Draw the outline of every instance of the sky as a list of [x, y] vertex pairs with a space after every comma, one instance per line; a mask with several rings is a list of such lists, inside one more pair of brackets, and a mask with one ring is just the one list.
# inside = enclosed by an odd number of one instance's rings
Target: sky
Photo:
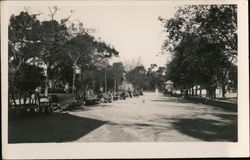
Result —
[[[158, 66], [162, 66], [166, 64], [169, 54], [161, 55], [161, 46], [165, 38], [166, 34], [162, 25], [158, 18], [160, 16], [167, 18], [173, 17], [176, 11], [176, 6], [172, 5], [83, 5], [73, 6], [66, 5], [64, 6], [58, 6], [59, 10], [55, 15], [55, 19], [61, 19], [69, 16], [72, 9], [74, 11], [69, 20], [76, 23], [80, 21], [87, 28], [91, 28], [95, 29], [94, 35], [114, 47], [119, 51], [119, 57], [112, 58], [110, 62], [120, 62], [138, 60], [147, 68], [152, 64], [157, 64]], [[49, 12], [48, 6], [40, 6], [42, 5], [31, 6], [25, 5], [26, 9], [31, 13], [43, 13], [37, 18], [41, 20], [48, 20], [49, 18], [48, 14]], [[17, 6], [9, 8], [9, 15], [16, 15], [24, 10], [24, 6]]]

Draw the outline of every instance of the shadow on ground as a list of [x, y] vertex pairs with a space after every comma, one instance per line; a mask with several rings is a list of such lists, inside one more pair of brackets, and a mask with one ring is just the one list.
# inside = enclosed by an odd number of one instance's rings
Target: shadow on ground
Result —
[[115, 125], [119, 126], [132, 127], [144, 127], [145, 129], [145, 127], [149, 128], [154, 129], [157, 127], [164, 128], [162, 129], [166, 129], [168, 128], [164, 125], [151, 124], [147, 123], [118, 123], [110, 122], [107, 124], [112, 125], [116, 126]]
[[[168, 97], [164, 98], [152, 100], [154, 102], [166, 102], [181, 103], [189, 103], [191, 102], [187, 100], [174, 97]], [[194, 103], [193, 101], [192, 103]]]
[[189, 136], [200, 139], [206, 141], [226, 141], [237, 142], [238, 138], [237, 137], [237, 117], [236, 115], [226, 114], [216, 114], [214, 115], [218, 117], [222, 120], [216, 120], [197, 118], [184, 118], [176, 119], [172, 122], [173, 128], [174, 128], [180, 132]]
[[92, 131], [101, 126], [105, 124], [106, 122], [98, 120], [87, 118], [80, 117], [72, 115], [65, 113], [54, 113], [50, 115], [23, 117], [9, 120], [8, 140], [9, 143], [28, 143], [51, 142], [68, 142], [76, 140]]

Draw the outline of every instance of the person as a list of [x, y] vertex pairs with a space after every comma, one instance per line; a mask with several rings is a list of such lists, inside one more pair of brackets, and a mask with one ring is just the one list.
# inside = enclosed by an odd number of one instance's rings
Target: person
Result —
[[35, 93], [35, 98], [36, 96], [35, 100], [36, 98], [35, 102], [39, 102], [37, 103], [40, 104], [40, 96], [42, 88], [39, 86], [37, 88], [36, 86]]
[[69, 93], [69, 85], [68, 81], [65, 85], [64, 90], [66, 93]]

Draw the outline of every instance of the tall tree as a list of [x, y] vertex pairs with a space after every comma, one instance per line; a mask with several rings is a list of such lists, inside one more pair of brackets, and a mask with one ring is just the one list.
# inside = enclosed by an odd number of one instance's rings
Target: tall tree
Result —
[[[180, 7], [177, 11], [175, 17], [170, 19], [159, 18], [163, 23], [167, 33], [167, 38], [163, 45], [163, 49], [170, 51], [176, 57], [184, 54], [175, 54], [177, 53], [184, 52], [192, 47], [198, 49], [191, 49], [190, 52], [199, 51], [201, 47], [199, 44], [206, 48], [207, 47], [216, 46], [212, 52], [203, 52], [209, 55], [216, 50], [218, 51], [218, 58], [222, 58], [215, 62], [219, 63], [213, 66], [216, 73], [210, 75], [210, 79], [216, 79], [222, 86], [223, 91], [221, 95], [225, 96], [225, 85], [227, 81], [227, 77], [229, 69], [233, 62], [237, 61], [237, 5], [192, 5], [190, 6]], [[186, 61], [186, 66], [188, 70], [185, 70], [186, 77], [188, 74], [192, 75], [197, 68], [192, 65], [196, 63]], [[183, 41], [184, 43], [191, 34], [195, 39], [202, 42], [202, 41], [206, 44], [198, 43], [191, 45], [189, 42], [185, 45], [183, 45]], [[204, 57], [198, 63], [211, 64], [209, 57]], [[188, 82], [187, 78], [185, 82], [190, 84], [195, 83], [192, 81]], [[201, 73], [205, 73], [207, 67], [205, 67]], [[200, 59], [196, 56], [193, 60]], [[180, 71], [182, 75], [184, 74], [183, 71]], [[168, 66], [174, 66], [173, 64]], [[211, 51], [211, 47], [209, 50]], [[202, 80], [205, 81], [206, 79]]]
[[144, 82], [146, 79], [146, 68], [145, 70], [144, 66], [136, 66], [135, 68], [131, 70], [126, 73], [126, 79], [137, 89], [142, 89], [143, 87]]
[[64, 23], [60, 23], [55, 20], [52, 18], [51, 20], [47, 21], [43, 21], [41, 24], [40, 34], [41, 44], [42, 51], [41, 52], [40, 57], [43, 61], [46, 67], [46, 71], [45, 90], [45, 95], [49, 94], [48, 93], [48, 82], [49, 78], [47, 72], [57, 61], [59, 59], [62, 57], [62, 50], [68, 34], [66, 25]]
[[113, 63], [112, 68], [112, 72], [114, 79], [114, 90], [117, 91], [118, 91], [118, 88], [121, 83], [124, 79], [123, 80], [124, 76], [125, 70], [122, 62], [116, 62], [118, 63]]
[[9, 64], [9, 83], [12, 89], [11, 90], [13, 100], [14, 98], [14, 93], [16, 89], [16, 76], [20, 69], [26, 62], [29, 58], [34, 57], [39, 53], [40, 49], [40, 48], [36, 45], [40, 43], [40, 41], [38, 37], [33, 34], [38, 31], [39, 31], [40, 22], [36, 19], [36, 15], [32, 15], [27, 12], [21, 12], [20, 14], [16, 16], [12, 15], [9, 22], [9, 26], [8, 30], [9, 36], [8, 44], [9, 54], [8, 60]]
[[[111, 47], [104, 42], [99, 40], [96, 40], [94, 36], [92, 36], [89, 30], [91, 29], [84, 28], [83, 24], [82, 23], [76, 24], [72, 23], [69, 28], [69, 31], [70, 35], [68, 40], [64, 48], [65, 48], [65, 52], [66, 54], [72, 62], [74, 71], [73, 72], [72, 88], [74, 92], [75, 90], [76, 69], [79, 68], [81, 69], [82, 73], [87, 73], [87, 69], [90, 69], [91, 71], [95, 68], [102, 67], [103, 62], [108, 58], [112, 57], [114, 55], [118, 55], [118, 51], [112, 47]], [[94, 72], [89, 72], [89, 74], [94, 74]]]
[[67, 47], [66, 52], [69, 57], [72, 61], [73, 65], [73, 76], [72, 85], [73, 93], [75, 90], [75, 80], [76, 70], [79, 65], [80, 60], [81, 61], [88, 62], [89, 58], [90, 60], [91, 55], [94, 51], [95, 50], [94, 45], [94, 37], [93, 37], [86, 33], [87, 34], [82, 35], [78, 35], [67, 42], [65, 46]]

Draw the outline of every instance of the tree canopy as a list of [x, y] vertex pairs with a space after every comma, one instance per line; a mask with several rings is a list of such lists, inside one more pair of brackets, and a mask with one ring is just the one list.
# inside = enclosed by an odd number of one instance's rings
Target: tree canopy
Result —
[[[41, 85], [45, 87], [45, 90], [48, 90], [50, 81], [53, 89], [54, 85], [67, 82], [72, 85], [73, 90], [75, 88], [76, 68], [81, 69], [81, 76], [86, 75], [86, 70], [90, 73], [101, 71], [103, 67], [102, 64], [105, 64], [107, 59], [115, 55], [115, 56], [119, 54], [117, 50], [109, 44], [93, 36], [81, 23], [77, 26], [69, 21], [70, 16], [59, 21], [55, 20], [54, 17], [57, 11], [57, 7], [49, 8], [51, 19], [41, 21], [37, 19], [38, 14], [32, 14], [26, 11], [20, 12], [20, 15], [13, 15], [10, 17], [9, 26], [9, 83], [12, 84], [10, 89], [13, 94], [18, 90], [21, 92]], [[32, 72], [38, 71], [33, 75], [37, 75], [37, 83], [33, 83], [35, 77], [29, 77]], [[32, 82], [32, 86], [27, 86], [25, 82]], [[45, 79], [41, 78], [45, 75]], [[81, 80], [80, 76], [77, 80]], [[22, 81], [27, 78], [29, 80]], [[93, 74], [91, 74], [92, 78], [93, 80]]]
[[[162, 48], [172, 54], [172, 60], [167, 66], [167, 78], [173, 81], [178, 86], [182, 88], [191, 88], [195, 85], [205, 86], [206, 90], [211, 90], [211, 88], [215, 88], [219, 83], [223, 90], [223, 97], [225, 94], [225, 86], [228, 79], [228, 74], [231, 66], [237, 62], [237, 5], [189, 5], [191, 6], [180, 7], [173, 18], [165, 19], [159, 16], [159, 20], [163, 23], [167, 36]], [[208, 94], [213, 97], [215, 89]]]

